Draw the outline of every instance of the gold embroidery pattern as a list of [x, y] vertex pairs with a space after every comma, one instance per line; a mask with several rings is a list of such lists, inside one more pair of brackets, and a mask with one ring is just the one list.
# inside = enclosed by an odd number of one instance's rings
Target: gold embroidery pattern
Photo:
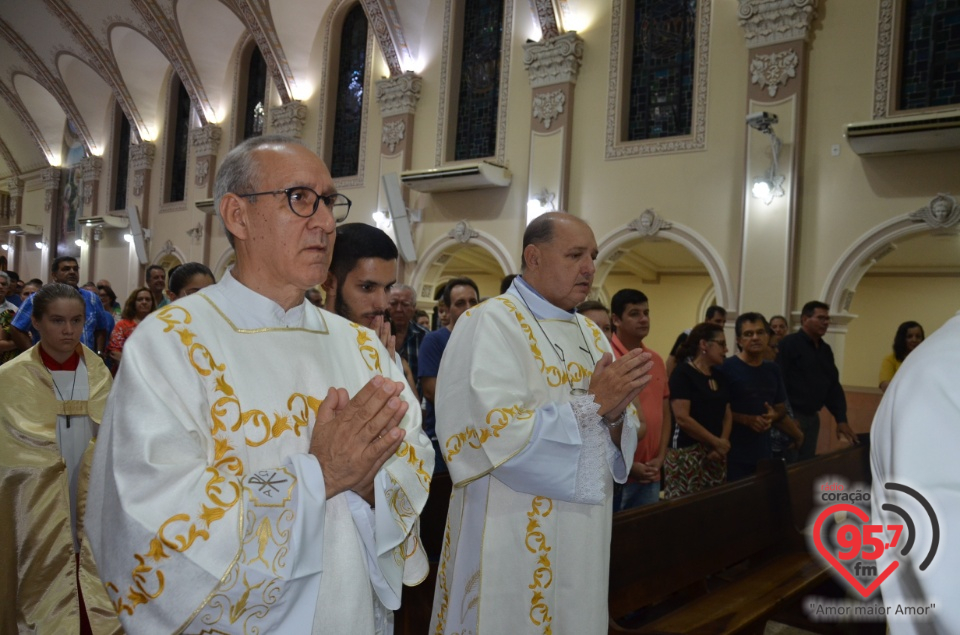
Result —
[[519, 405], [515, 405], [509, 408], [497, 408], [490, 411], [486, 417], [486, 426], [478, 431], [474, 426], [467, 426], [464, 431], [456, 434], [447, 440], [446, 445], [448, 452], [446, 460], [450, 462], [455, 455], [459, 454], [465, 444], [475, 449], [480, 449], [492, 437], [499, 437], [499, 433], [514, 419], [519, 421], [531, 419], [534, 415], [534, 411], [525, 409]]
[[524, 316], [517, 308], [515, 304], [510, 300], [501, 296], [493, 298], [505, 305], [511, 313], [513, 313], [519, 324], [522, 331], [526, 334], [529, 344], [531, 352], [538, 363], [540, 372], [546, 376], [548, 384], [552, 387], [556, 387], [568, 382], [565, 373], [555, 366], [548, 365], [544, 359], [539, 347], [539, 345], [532, 328]]
[[601, 341], [604, 336], [602, 332], [593, 321], [588, 318], [584, 318], [585, 323], [590, 329], [593, 336], [594, 344], [595, 347], [598, 351], [603, 352], [601, 345]]
[[361, 355], [369, 370], [382, 373], [379, 351], [375, 347], [368, 343], [373, 341], [370, 330], [351, 322], [350, 326], [354, 328], [357, 332], [357, 345], [360, 351]]
[[533, 499], [531, 509], [527, 514], [528, 521], [526, 530], [525, 545], [530, 553], [537, 555], [536, 567], [533, 573], [533, 582], [527, 587], [532, 591], [530, 617], [532, 623], [536, 626], [544, 626], [544, 635], [550, 635], [552, 631], [552, 614], [542, 592], [551, 586], [553, 577], [552, 566], [548, 555], [552, 548], [547, 544], [545, 535], [541, 530], [540, 519], [549, 516], [552, 511], [553, 505], [551, 498], [538, 496]]
[[403, 440], [395, 455], [400, 458], [406, 458], [408, 463], [413, 466], [421, 483], [426, 491], [428, 491], [432, 478], [430, 474], [424, 469], [424, 464], [423, 460], [418, 458], [415, 447]]
[[437, 618], [437, 626], [435, 631], [435, 635], [443, 635], [445, 629], [445, 625], [449, 595], [446, 572], [450, 556], [450, 516], [448, 513], [444, 534], [442, 555], [436, 579], [436, 583], [441, 591], [441, 596], [440, 609], [436, 616]]
[[246, 445], [256, 447], [290, 430], [299, 437], [302, 429], [307, 427], [321, 400], [295, 392], [287, 401], [288, 414], [274, 413], [273, 421], [262, 411], [243, 411], [233, 388], [226, 380], [226, 365], [217, 363], [211, 352], [202, 344], [195, 341], [195, 334], [186, 327], [193, 321], [190, 313], [179, 305], [169, 305], [158, 312], [157, 317], [165, 326], [163, 333], [174, 332], [186, 349], [189, 362], [200, 376], [206, 378], [214, 374], [214, 392], [222, 395], [211, 407], [211, 434], [214, 445], [214, 464], [204, 470], [210, 476], [204, 490], [211, 505], [203, 504], [195, 520], [185, 513], [173, 515], [161, 525], [145, 553], [133, 555], [138, 564], [131, 572], [132, 583], [123, 596], [117, 585], [109, 581], [105, 583], [118, 614], [122, 611], [132, 615], [137, 607], [161, 596], [165, 588], [164, 575], [157, 563], [171, 556], [167, 551], [183, 552], [190, 548], [198, 538], [208, 541], [210, 525], [222, 519], [241, 499], [244, 467], [225, 433], [229, 430], [235, 432], [250, 422], [253, 429], [264, 428], [260, 439], [251, 439], [245, 436]]

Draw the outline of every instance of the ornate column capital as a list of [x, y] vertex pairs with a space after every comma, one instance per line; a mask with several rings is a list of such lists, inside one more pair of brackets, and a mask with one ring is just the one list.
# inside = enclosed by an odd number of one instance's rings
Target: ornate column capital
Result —
[[271, 126], [274, 133], [289, 136], [295, 138], [301, 138], [307, 115], [307, 107], [300, 100], [294, 100], [285, 104], [275, 107], [270, 110], [270, 114]]
[[134, 171], [147, 170], [152, 169], [153, 164], [156, 152], [156, 147], [154, 143], [145, 141], [130, 147], [130, 166]]
[[748, 48], [754, 48], [798, 40], [806, 40], [812, 23], [816, 16], [817, 0], [739, 0], [738, 19], [745, 32], [745, 37]]
[[103, 159], [98, 156], [89, 156], [91, 157], [86, 157], [81, 161], [81, 165], [83, 173], [83, 181], [98, 181], [100, 178], [103, 165]]
[[58, 194], [60, 185], [61, 171], [60, 167], [51, 167], [41, 170], [41, 179], [45, 193], [44, 206], [45, 213], [49, 213], [53, 210], [54, 204]]
[[423, 78], [409, 71], [397, 76], [376, 81], [377, 99], [383, 118], [399, 115], [414, 114], [421, 92]]
[[201, 157], [211, 155], [217, 155], [223, 131], [220, 126], [213, 124], [208, 124], [201, 127], [191, 129], [190, 134], [190, 140], [196, 157]]
[[583, 40], [574, 32], [569, 32], [559, 36], [523, 45], [524, 52], [523, 61], [525, 67], [529, 73], [531, 86], [535, 88], [564, 83], [576, 83], [577, 77], [582, 60], [584, 47]]
[[17, 177], [10, 177], [6, 183], [6, 188], [10, 197], [13, 198], [19, 198], [23, 196], [24, 190], [24, 182]]

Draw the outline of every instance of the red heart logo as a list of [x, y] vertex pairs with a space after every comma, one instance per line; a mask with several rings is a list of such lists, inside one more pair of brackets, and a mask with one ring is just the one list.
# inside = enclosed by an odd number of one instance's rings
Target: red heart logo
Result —
[[827, 517], [839, 511], [843, 511], [853, 514], [866, 524], [870, 519], [868, 514], [858, 507], [848, 504], [835, 504], [823, 510], [816, 519], [813, 531], [813, 539], [817, 550], [865, 599], [869, 598], [886, 578], [896, 570], [899, 565], [898, 561], [894, 560], [882, 571], [870, 585], [865, 587], [834, 555], [828, 551], [822, 541], [822, 527]]

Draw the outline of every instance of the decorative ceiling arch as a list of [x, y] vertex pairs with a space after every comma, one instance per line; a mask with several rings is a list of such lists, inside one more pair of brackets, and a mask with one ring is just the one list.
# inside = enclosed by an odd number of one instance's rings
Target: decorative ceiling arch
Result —
[[20, 174], [21, 171], [17, 163], [4, 142], [0, 138], [0, 155], [8, 167], [12, 174]]
[[161, 51], [172, 65], [194, 105], [202, 126], [206, 126], [210, 119], [215, 116], [204, 88], [192, 61], [176, 21], [169, 18], [155, 0], [129, 0], [147, 23]]
[[382, 54], [387, 62], [391, 77], [396, 77], [404, 73], [400, 60], [409, 57], [409, 51], [405, 40], [396, 5], [391, 2], [386, 2], [386, 8], [382, 7], [380, 0], [360, 0], [378, 43]]
[[49, 164], [53, 162], [53, 156], [50, 148], [48, 144], [41, 133], [37, 124], [28, 112], [25, 106], [17, 94], [4, 83], [0, 80], [0, 94], [16, 113], [23, 124], [35, 141], [37, 145], [46, 158]]
[[554, 38], [560, 35], [562, 31], [562, 23], [561, 18], [558, 14], [553, 0], [530, 0], [531, 7], [541, 29], [541, 39], [544, 40]]
[[91, 150], [93, 155], [101, 155], [112, 134], [115, 96], [110, 87], [96, 71], [84, 60], [72, 53], [62, 52], [57, 55], [56, 65], [64, 85], [73, 97], [75, 107], [85, 121], [93, 143]]
[[273, 79], [283, 104], [289, 103], [294, 100], [292, 96], [295, 83], [294, 77], [279, 39], [268, 7], [266, 3], [260, 3], [255, 0], [235, 0], [241, 20], [254, 38], [267, 66], [268, 71]]
[[66, 116], [74, 123], [82, 141], [86, 155], [99, 154], [97, 147], [83, 118], [78, 111], [74, 102], [62, 80], [53, 74], [40, 59], [35, 52], [13, 29], [6, 21], [0, 18], [0, 34], [19, 54], [24, 61], [28, 63], [37, 76], [32, 78], [53, 96]]
[[102, 46], [84, 22], [70, 7], [65, 0], [45, 0], [48, 7], [60, 20], [63, 25], [73, 34], [77, 42], [90, 54], [92, 66], [112, 89], [121, 108], [131, 125], [131, 130], [136, 142], [140, 142], [147, 131], [138, 109], [123, 79], [114, 57], [106, 48]]

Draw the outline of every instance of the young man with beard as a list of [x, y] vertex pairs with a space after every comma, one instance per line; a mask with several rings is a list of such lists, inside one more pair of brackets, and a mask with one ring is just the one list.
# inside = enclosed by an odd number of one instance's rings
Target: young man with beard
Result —
[[363, 223], [351, 223], [338, 226], [336, 233], [336, 245], [327, 278], [322, 286], [326, 294], [326, 309], [360, 325], [374, 330], [397, 364], [402, 369], [411, 388], [416, 393], [414, 380], [408, 365], [396, 352], [396, 338], [390, 334], [390, 325], [386, 318], [391, 289], [396, 282], [396, 275], [398, 251], [390, 237], [380, 229]]

